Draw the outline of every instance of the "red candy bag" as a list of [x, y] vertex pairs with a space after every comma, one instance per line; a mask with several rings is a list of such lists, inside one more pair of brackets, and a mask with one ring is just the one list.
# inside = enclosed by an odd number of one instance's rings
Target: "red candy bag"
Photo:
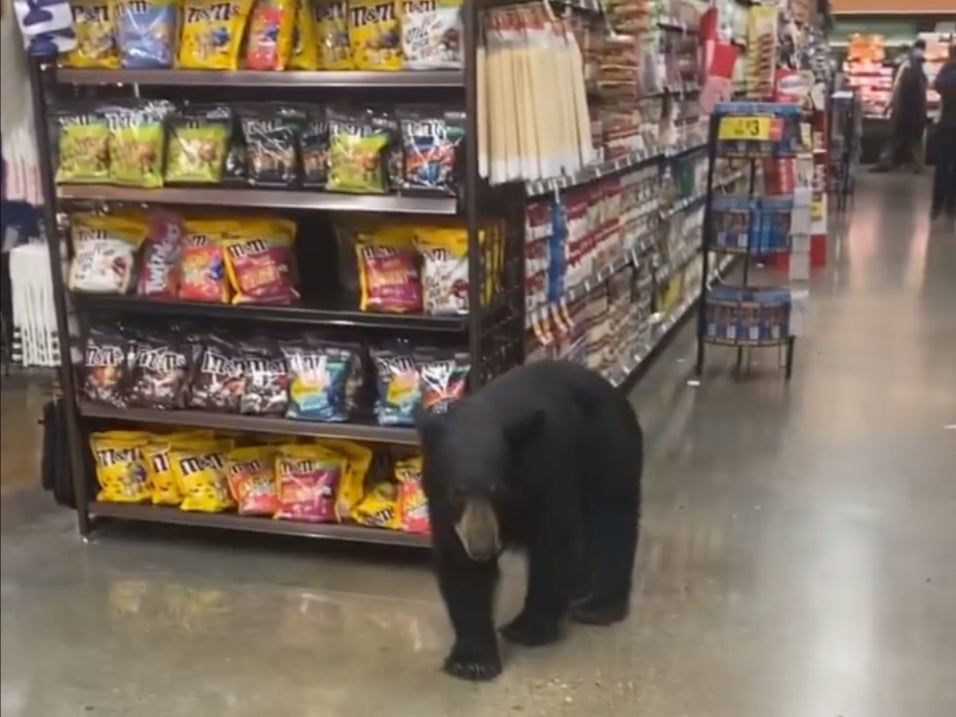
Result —
[[285, 69], [292, 50], [296, 4], [293, 0], [258, 0], [249, 21], [246, 57], [246, 67], [251, 70], [280, 71]]
[[237, 231], [232, 231], [223, 243], [226, 273], [234, 293], [233, 304], [254, 303], [289, 304], [298, 298], [292, 279], [292, 256], [291, 245], [294, 239], [296, 226], [294, 222], [283, 220], [262, 220], [244, 223]]
[[401, 519], [401, 529], [406, 532], [420, 534], [430, 534], [430, 528], [427, 501], [421, 484], [422, 472], [422, 459], [419, 455], [411, 458], [397, 462], [395, 466], [395, 477], [399, 484], [399, 500]]
[[422, 311], [422, 288], [418, 256], [413, 246], [396, 237], [379, 236], [371, 238], [360, 237], [356, 244], [360, 290], [360, 310], [394, 313], [413, 313]]
[[275, 467], [277, 494], [279, 506], [274, 518], [317, 523], [336, 521], [335, 503], [338, 484], [347, 467], [345, 458], [319, 445], [295, 444], [282, 446], [276, 458]]
[[183, 224], [180, 216], [168, 211], [158, 210], [150, 213], [137, 290], [139, 295], [165, 299], [174, 299], [178, 296], [180, 273], [180, 245], [183, 232]]
[[187, 221], [180, 251], [180, 276], [179, 299], [189, 301], [225, 303], [229, 301], [229, 289], [225, 273], [223, 251], [223, 243], [226, 231], [232, 223], [214, 220]]
[[275, 477], [275, 448], [268, 446], [235, 448], [227, 455], [226, 472], [230, 491], [237, 504], [239, 514], [273, 516], [279, 508]]

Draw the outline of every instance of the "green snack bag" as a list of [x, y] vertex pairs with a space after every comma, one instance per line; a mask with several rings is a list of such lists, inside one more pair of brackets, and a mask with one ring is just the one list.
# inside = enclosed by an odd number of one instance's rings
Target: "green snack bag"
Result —
[[164, 121], [172, 105], [164, 102], [152, 102], [142, 106], [128, 107], [119, 106], [106, 108], [104, 112], [109, 127], [110, 179], [117, 184], [152, 188], [163, 186], [162, 164], [165, 133]]
[[219, 183], [223, 177], [226, 156], [229, 148], [232, 126], [231, 111], [225, 107], [204, 108], [194, 108], [172, 116], [169, 121], [169, 131], [165, 180], [172, 183], [212, 184]]
[[91, 111], [66, 111], [57, 114], [55, 118], [57, 137], [57, 166], [55, 180], [57, 184], [72, 183], [95, 183], [108, 181], [110, 165], [109, 142], [109, 131], [107, 121], [101, 114]]
[[379, 194], [386, 193], [388, 188], [387, 175], [385, 169], [385, 152], [392, 138], [387, 129], [376, 125], [366, 117], [356, 118], [329, 112], [329, 173], [326, 187], [328, 191]]

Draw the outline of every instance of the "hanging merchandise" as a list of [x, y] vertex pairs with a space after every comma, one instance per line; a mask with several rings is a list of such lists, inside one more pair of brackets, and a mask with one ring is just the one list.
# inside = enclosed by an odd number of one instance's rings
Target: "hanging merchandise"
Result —
[[778, 9], [774, 6], [756, 5], [749, 9], [748, 20], [746, 93], [748, 97], [756, 99], [771, 99], [774, 91], [774, 81], [778, 55]]

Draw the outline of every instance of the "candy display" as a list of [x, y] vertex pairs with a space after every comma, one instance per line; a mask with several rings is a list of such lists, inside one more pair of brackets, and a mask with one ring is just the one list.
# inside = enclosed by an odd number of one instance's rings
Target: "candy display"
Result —
[[230, 491], [226, 470], [227, 464], [227, 456], [232, 447], [232, 441], [228, 439], [213, 439], [206, 441], [197, 441], [195, 445], [171, 449], [170, 456], [174, 474], [182, 496], [180, 510], [202, 512], [217, 512], [236, 507], [236, 502]]
[[286, 220], [243, 221], [223, 238], [222, 242], [226, 273], [233, 293], [232, 302], [236, 304], [250, 303], [289, 304], [299, 297], [293, 288], [291, 247], [295, 237], [296, 223]]
[[318, 445], [293, 444], [280, 447], [275, 463], [276, 488], [278, 507], [275, 514], [276, 518], [308, 522], [336, 522], [336, 498], [339, 482], [346, 471], [347, 461], [342, 455]]
[[56, 183], [108, 182], [110, 165], [109, 144], [110, 131], [106, 119], [103, 115], [92, 110], [63, 110], [55, 114], [56, 132], [56, 156], [57, 166], [55, 178]]
[[237, 70], [239, 63], [239, 57], [247, 22], [254, 0], [235, 0], [229, 3], [223, 3], [218, 0], [184, 0], [182, 5], [180, 39], [176, 66], [184, 69], [205, 70]]
[[705, 304], [706, 329], [705, 336], [707, 341], [715, 343], [727, 343], [733, 345], [758, 345], [779, 344], [789, 337], [789, 320], [791, 297], [789, 289], [763, 289], [720, 286], [714, 288], [708, 293]]
[[229, 297], [229, 288], [225, 273], [225, 263], [223, 253], [223, 241], [229, 224], [220, 220], [186, 220], [180, 248], [180, 262], [181, 272], [179, 292], [179, 299], [190, 301], [226, 303]]
[[162, 409], [180, 408], [183, 404], [190, 374], [197, 351], [196, 345], [189, 342], [183, 337], [171, 336], [167, 337], [138, 337], [134, 340], [129, 369], [130, 377], [127, 392], [128, 405]]
[[136, 254], [146, 237], [147, 225], [144, 216], [116, 216], [85, 213], [72, 216], [71, 231], [74, 249], [74, 256], [70, 268], [68, 283], [71, 290], [79, 292], [125, 294], [133, 287]]
[[232, 128], [231, 112], [228, 108], [216, 106], [207, 108], [193, 107], [174, 114], [169, 121], [169, 127], [165, 179], [166, 183], [216, 184], [222, 180]]
[[226, 456], [226, 475], [230, 491], [237, 505], [237, 512], [242, 515], [251, 515], [274, 516], [280, 507], [275, 477], [276, 453], [277, 449], [271, 446], [249, 446], [232, 449]]
[[280, 71], [285, 69], [293, 47], [297, 0], [256, 0], [250, 17], [247, 31], [245, 63], [246, 67], [253, 70]]
[[388, 189], [388, 177], [386, 165], [386, 151], [393, 138], [388, 128], [373, 122], [371, 116], [358, 116], [329, 112], [329, 167], [326, 188], [331, 191], [358, 193], [385, 193]]
[[116, 38], [122, 67], [131, 69], [168, 68], [172, 66], [175, 58], [175, 35], [177, 28], [178, 3], [173, 0], [120, 0], [116, 3], [117, 23], [117, 31]]
[[360, 236], [356, 244], [361, 297], [360, 310], [394, 313], [408, 313], [419, 312], [423, 309], [421, 280], [418, 255], [412, 243], [413, 236], [401, 227], [394, 231], [381, 231], [374, 234]]
[[142, 296], [155, 298], [172, 299], [178, 295], [181, 271], [180, 262], [180, 254], [183, 231], [183, 221], [180, 215], [164, 210], [153, 210], [148, 217], [147, 232], [140, 263], [137, 293]]
[[287, 364], [277, 345], [267, 339], [262, 338], [244, 342], [241, 347], [242, 353], [241, 363], [244, 383], [240, 401], [240, 412], [249, 415], [286, 415], [289, 403], [289, 372]]
[[403, 0], [401, 16], [403, 65], [405, 69], [456, 69], [462, 66], [462, 36], [461, 0]]
[[401, 4], [399, 0], [348, 0], [348, 35], [355, 68], [359, 70], [398, 70], [402, 68], [402, 39], [400, 22], [401, 14]]
[[447, 112], [440, 116], [431, 115], [427, 113], [406, 113], [401, 119], [401, 133], [404, 143], [404, 168], [401, 174], [401, 186], [409, 192], [430, 190], [454, 196], [456, 187], [455, 171], [457, 164], [456, 155], [464, 136], [464, 113]]
[[107, 327], [93, 327], [86, 338], [83, 361], [81, 394], [86, 400], [121, 407], [126, 405], [125, 390], [129, 372], [129, 356], [130, 342], [119, 330]]
[[110, 163], [109, 179], [114, 184], [149, 187], [157, 187], [163, 184], [162, 164], [165, 128], [164, 124], [165, 118], [172, 108], [168, 102], [149, 102], [131, 107], [122, 106], [108, 107], [101, 110], [105, 116], [109, 130], [109, 142], [108, 147]]
[[136, 432], [115, 431], [107, 433], [95, 433], [90, 436], [90, 445], [93, 455], [97, 481], [99, 485], [97, 499], [112, 502], [137, 503], [150, 501], [152, 494], [142, 450], [146, 443], [146, 434]]
[[198, 357], [192, 369], [189, 394], [186, 404], [189, 408], [235, 412], [239, 412], [245, 391], [245, 379], [243, 359], [233, 342], [212, 334], [204, 340]]
[[246, 175], [252, 185], [294, 186], [298, 179], [296, 148], [304, 119], [304, 112], [290, 107], [262, 105], [240, 111], [243, 140], [246, 152]]
[[415, 456], [410, 458], [397, 461], [395, 465], [395, 479], [399, 487], [399, 510], [402, 530], [409, 533], [426, 534], [430, 533], [430, 527], [427, 502], [422, 485], [422, 460], [420, 456]]
[[362, 364], [357, 348], [306, 339], [299, 341], [281, 342], [280, 347], [288, 367], [288, 417], [329, 422], [349, 421], [355, 406], [356, 382], [362, 373]]
[[114, 69], [120, 66], [116, 40], [117, 27], [116, 20], [116, 5], [108, 0], [70, 0], [70, 6], [73, 17], [73, 28], [76, 35], [76, 47], [64, 56], [64, 63], [69, 67]]
[[318, 16], [316, 36], [319, 47], [319, 67], [324, 70], [337, 71], [357, 69], [353, 60], [349, 26], [349, 10], [348, 3], [344, 0], [312, 0], [315, 4]]

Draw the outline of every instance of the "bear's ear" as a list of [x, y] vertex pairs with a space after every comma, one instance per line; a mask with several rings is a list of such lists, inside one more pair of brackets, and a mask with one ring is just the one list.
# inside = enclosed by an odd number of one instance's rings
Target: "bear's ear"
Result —
[[536, 438], [543, 427], [545, 422], [545, 415], [543, 410], [536, 409], [509, 424], [505, 429], [505, 436], [512, 450], [519, 449], [529, 442]]
[[444, 430], [444, 417], [427, 412], [419, 407], [414, 410], [413, 416], [416, 428], [420, 438], [423, 447], [427, 447], [434, 444], [434, 443]]

